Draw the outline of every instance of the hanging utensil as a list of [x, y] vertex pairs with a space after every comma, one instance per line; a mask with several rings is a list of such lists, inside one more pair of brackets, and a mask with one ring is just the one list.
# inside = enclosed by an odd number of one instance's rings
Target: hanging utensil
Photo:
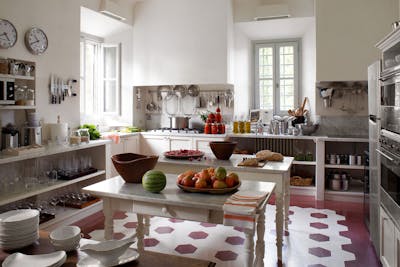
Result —
[[185, 97], [187, 92], [187, 88], [183, 85], [176, 85], [173, 90], [178, 97], [181, 98]]
[[200, 89], [198, 85], [190, 85], [187, 90], [188, 95], [193, 97], [197, 97], [199, 95], [200, 91]]

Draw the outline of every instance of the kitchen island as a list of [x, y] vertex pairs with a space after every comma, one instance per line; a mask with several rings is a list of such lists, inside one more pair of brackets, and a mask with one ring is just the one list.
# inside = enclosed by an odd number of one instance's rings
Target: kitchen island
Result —
[[191, 169], [195, 171], [199, 171], [210, 166], [215, 167], [220, 166], [225, 168], [229, 172], [236, 172], [242, 180], [249, 180], [267, 182], [272, 182], [276, 184], [275, 190], [276, 220], [277, 237], [276, 241], [278, 249], [278, 259], [282, 258], [282, 252], [283, 232], [288, 230], [288, 216], [290, 200], [290, 193], [289, 189], [290, 185], [290, 171], [293, 160], [293, 157], [284, 157], [283, 162], [275, 162], [269, 161], [262, 167], [243, 167], [238, 165], [243, 159], [243, 157], [255, 157], [251, 155], [241, 155], [233, 154], [229, 160], [219, 160], [210, 154], [206, 154], [203, 160], [181, 160], [169, 159], [161, 156], [159, 159], [155, 169], [168, 173], [179, 174], [187, 170]]
[[[165, 188], [159, 193], [151, 193], [145, 190], [140, 183], [127, 183], [119, 176], [85, 187], [83, 191], [103, 198], [103, 207], [105, 218], [105, 239], [111, 239], [113, 232], [113, 212], [117, 210], [124, 211], [133, 212], [137, 214], [138, 222], [137, 232], [139, 253], [144, 250], [144, 234], [149, 234], [150, 222], [149, 216], [157, 216], [220, 224], [224, 223], [223, 217], [224, 217], [223, 205], [230, 196], [230, 194], [210, 194], [188, 193], [179, 189], [176, 184], [176, 176], [173, 174], [166, 174], [167, 184]], [[264, 234], [265, 230], [265, 209], [268, 201], [275, 187], [275, 183], [243, 180], [238, 190], [243, 192], [250, 191], [257, 191], [266, 193], [266, 197], [260, 202], [256, 208], [254, 218], [254, 228], [250, 227], [243, 228], [246, 237], [244, 254], [246, 254], [244, 266], [263, 266], [263, 261], [265, 250]], [[281, 261], [281, 252], [282, 248], [277, 245], [278, 257]], [[254, 237], [257, 232], [257, 238], [256, 247], [254, 250]], [[271, 220], [274, 218], [266, 218]]]

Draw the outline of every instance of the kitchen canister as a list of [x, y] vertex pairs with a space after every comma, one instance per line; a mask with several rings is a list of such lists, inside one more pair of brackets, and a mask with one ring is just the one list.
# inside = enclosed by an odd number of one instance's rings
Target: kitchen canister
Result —
[[356, 156], [354, 155], [349, 155], [349, 165], [356, 165]]
[[60, 145], [61, 144], [65, 144], [67, 140], [68, 134], [68, 124], [66, 123], [49, 123], [51, 124], [47, 124], [50, 130], [50, 139], [52, 143]]

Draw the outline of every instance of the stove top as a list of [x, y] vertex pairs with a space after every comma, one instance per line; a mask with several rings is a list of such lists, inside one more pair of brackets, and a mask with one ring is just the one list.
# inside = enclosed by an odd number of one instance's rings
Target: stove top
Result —
[[191, 134], [195, 134], [202, 133], [199, 130], [190, 128], [174, 128], [164, 127], [166, 128], [161, 128], [152, 130], [151, 132], [158, 133], [180, 133]]

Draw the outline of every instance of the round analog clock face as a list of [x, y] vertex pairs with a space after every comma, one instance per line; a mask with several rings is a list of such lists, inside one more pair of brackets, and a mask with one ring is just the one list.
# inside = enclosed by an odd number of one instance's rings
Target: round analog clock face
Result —
[[0, 19], [0, 48], [9, 48], [15, 45], [15, 44], [17, 40], [17, 32], [13, 24], [7, 20], [3, 19]]
[[41, 29], [37, 28], [32, 28], [26, 32], [25, 39], [25, 43], [29, 51], [34, 54], [37, 55], [41, 54], [45, 52], [48, 46], [48, 40], [46, 34]]

